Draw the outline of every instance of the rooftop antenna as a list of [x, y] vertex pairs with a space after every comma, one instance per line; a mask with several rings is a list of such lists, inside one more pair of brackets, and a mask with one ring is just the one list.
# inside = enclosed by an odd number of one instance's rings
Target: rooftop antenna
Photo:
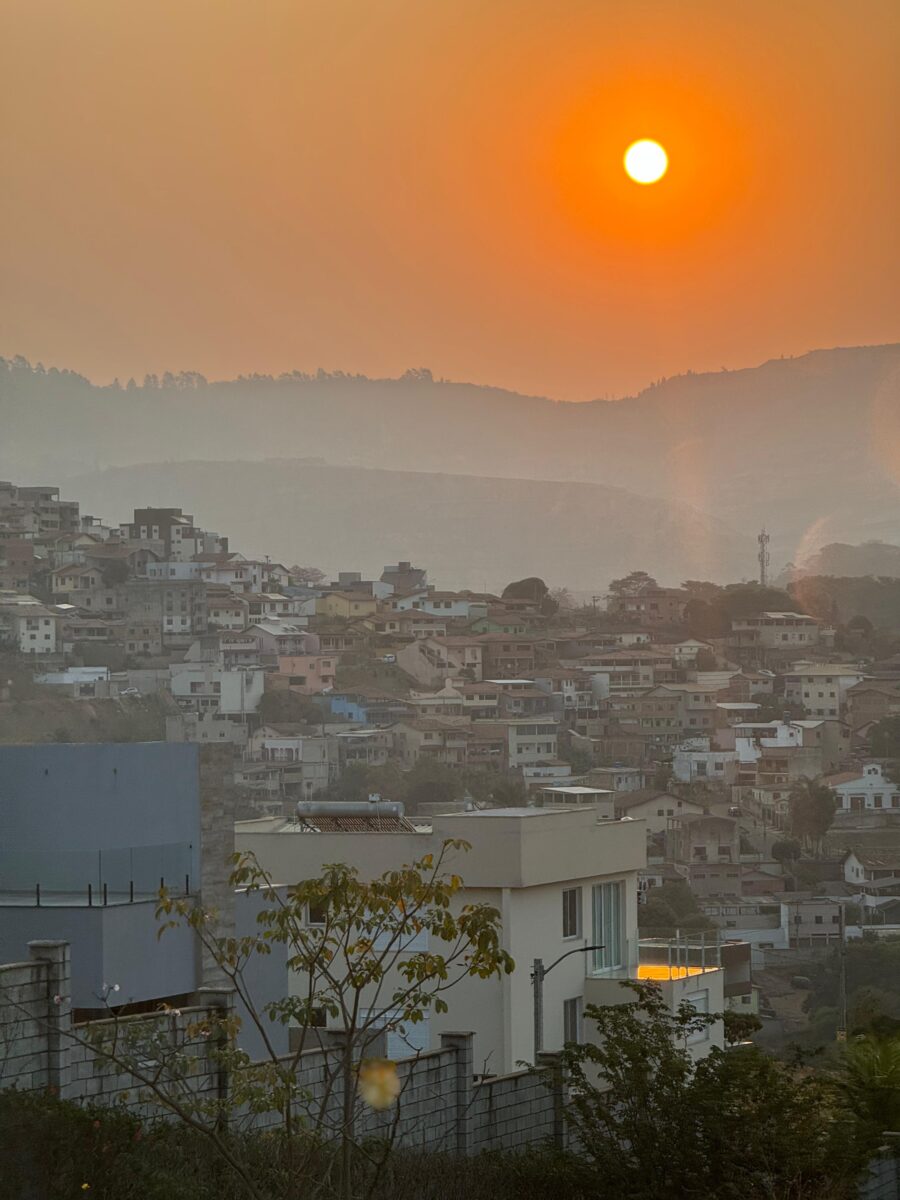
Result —
[[758, 540], [759, 550], [758, 554], [759, 570], [759, 582], [762, 587], [767, 586], [768, 580], [768, 570], [770, 561], [770, 557], [768, 548], [770, 537], [765, 528], [763, 528], [758, 536]]

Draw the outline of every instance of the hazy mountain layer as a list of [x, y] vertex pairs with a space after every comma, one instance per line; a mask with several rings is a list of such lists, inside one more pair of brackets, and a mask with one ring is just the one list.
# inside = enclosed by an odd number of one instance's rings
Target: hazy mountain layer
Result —
[[75, 374], [36, 370], [16, 359], [0, 373], [0, 474], [30, 481], [59, 479], [90, 469], [154, 460], [261, 459], [277, 455], [320, 456], [331, 462], [396, 470], [598, 482], [687, 504], [753, 535], [763, 522], [771, 531], [773, 567], [801, 559], [826, 542], [891, 538], [900, 518], [900, 345], [821, 351], [744, 370], [677, 377], [649, 388], [638, 396], [613, 402], [563, 403], [468, 384], [436, 382], [425, 372], [411, 372], [401, 380], [371, 380], [338, 376], [255, 378], [209, 384], [193, 375], [150, 380], [144, 387], [96, 387]]
[[601, 485], [392, 471], [334, 466], [300, 459], [263, 462], [146, 464], [100, 472], [71, 480], [65, 490], [89, 511], [123, 522], [135, 505], [180, 505], [206, 527], [231, 535], [233, 547], [255, 556], [267, 553], [289, 565], [296, 562], [332, 572], [340, 568], [379, 574], [384, 564], [406, 558], [429, 568], [432, 581], [444, 586], [498, 589], [514, 578], [538, 573], [552, 585], [565, 585], [588, 593], [603, 590], [610, 579], [635, 568], [652, 569], [661, 581], [676, 583], [685, 578], [735, 579], [754, 574], [754, 542], [692, 509]]

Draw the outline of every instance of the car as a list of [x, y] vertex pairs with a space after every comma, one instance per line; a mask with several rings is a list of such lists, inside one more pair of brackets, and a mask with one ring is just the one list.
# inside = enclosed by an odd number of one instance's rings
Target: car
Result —
[[128, 687], [119, 691], [119, 696], [136, 697], [141, 697], [141, 692], [136, 687]]
[[742, 814], [742, 810], [740, 806], [733, 805], [729, 807], [728, 812], [729, 817], [740, 817]]
[[388, 654], [380, 657], [379, 661], [383, 663], [390, 664], [395, 664], [397, 660], [396, 659], [396, 655], [392, 654]]

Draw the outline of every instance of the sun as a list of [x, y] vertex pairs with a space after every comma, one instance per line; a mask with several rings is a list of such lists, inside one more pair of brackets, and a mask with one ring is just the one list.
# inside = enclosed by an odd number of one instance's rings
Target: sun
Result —
[[660, 180], [668, 169], [668, 157], [663, 147], [656, 141], [649, 139], [642, 139], [630, 144], [624, 156], [624, 165], [626, 172], [633, 181], [643, 185], [651, 184]]

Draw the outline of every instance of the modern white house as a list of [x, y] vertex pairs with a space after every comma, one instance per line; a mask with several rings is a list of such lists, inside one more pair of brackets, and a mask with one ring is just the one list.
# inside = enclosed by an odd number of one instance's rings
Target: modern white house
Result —
[[264, 692], [265, 672], [262, 667], [244, 667], [229, 669], [210, 662], [184, 662], [170, 665], [170, 689], [173, 697], [181, 708], [199, 712], [214, 711], [227, 715], [255, 713]]
[[[562, 808], [503, 808], [435, 816], [430, 823], [403, 819], [334, 815], [334, 806], [322, 804], [322, 816], [307, 813], [290, 822], [276, 817], [236, 823], [236, 850], [253, 852], [275, 882], [289, 884], [319, 875], [324, 862], [343, 862], [370, 878], [431, 853], [436, 854], [447, 839], [463, 839], [472, 849], [452, 852], [447, 867], [465, 880], [461, 903], [485, 902], [497, 908], [502, 921], [502, 944], [517, 963], [512, 974], [488, 980], [465, 979], [446, 995], [450, 1012], [434, 1015], [406, 1032], [423, 1049], [437, 1047], [441, 1032], [474, 1031], [476, 1071], [501, 1074], [514, 1070], [518, 1062], [535, 1060], [535, 994], [532, 978], [536, 959], [543, 963], [542, 1048], [559, 1049], [565, 1041], [591, 1037], [582, 1017], [588, 1002], [619, 1003], [632, 997], [620, 984], [641, 977], [637, 921], [639, 872], [646, 862], [644, 823], [603, 818], [591, 805], [573, 805]], [[712, 1013], [724, 1008], [722, 970], [685, 968], [660, 983], [673, 1006], [684, 996]], [[721, 1030], [714, 1026], [709, 1044], [721, 1044]]]

